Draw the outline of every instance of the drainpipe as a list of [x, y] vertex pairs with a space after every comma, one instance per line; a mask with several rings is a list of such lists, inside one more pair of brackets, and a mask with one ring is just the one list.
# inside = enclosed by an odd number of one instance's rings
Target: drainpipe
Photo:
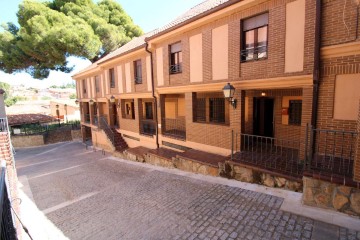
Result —
[[[321, 0], [316, 0], [316, 11], [315, 34], [314, 53], [314, 57], [313, 78], [313, 94], [312, 109], [312, 113], [311, 122], [312, 128], [316, 128], [317, 119], [318, 101], [319, 90], [320, 74], [320, 61], [321, 39]], [[315, 141], [314, 139], [312, 148], [312, 152], [314, 152], [315, 148]]]
[[158, 128], [158, 121], [157, 104], [157, 97], [155, 96], [154, 83], [154, 78], [153, 61], [153, 54], [148, 48], [148, 42], [146, 42], [146, 46], [145, 49], [150, 55], [151, 74], [151, 76], [152, 92], [152, 96], [154, 100], [154, 111], [155, 117], [156, 139], [156, 143], [158, 149], [159, 147]]

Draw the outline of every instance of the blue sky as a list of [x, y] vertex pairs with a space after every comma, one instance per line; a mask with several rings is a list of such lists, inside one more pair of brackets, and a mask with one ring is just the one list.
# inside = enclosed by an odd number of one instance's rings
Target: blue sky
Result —
[[[156, 28], [161, 27], [192, 7], [204, 1], [205, 0], [150, 0], [116, 0], [132, 18], [134, 22], [142, 28], [144, 32], [148, 32]], [[89, 65], [90, 61], [76, 58], [70, 58], [69, 63], [76, 66], [73, 72], [69, 74], [54, 71], [50, 75], [48, 79], [42, 80], [34, 80], [27, 73], [10, 74], [6, 74], [0, 71], [0, 82], [7, 82], [13, 84], [24, 84], [28, 86], [41, 87], [47, 87], [54, 84], [59, 85], [66, 83], [71, 82], [71, 75]], [[23, 0], [0, 0], [0, 23], [13, 22], [17, 22], [16, 13], [18, 9], [18, 6]]]

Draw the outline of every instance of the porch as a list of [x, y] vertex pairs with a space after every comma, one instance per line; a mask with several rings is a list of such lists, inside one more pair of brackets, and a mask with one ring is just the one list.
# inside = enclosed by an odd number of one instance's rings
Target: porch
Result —
[[169, 94], [167, 95], [161, 95], [161, 115], [162, 135], [167, 137], [174, 138], [182, 140], [186, 140], [186, 131], [185, 108], [185, 94]]

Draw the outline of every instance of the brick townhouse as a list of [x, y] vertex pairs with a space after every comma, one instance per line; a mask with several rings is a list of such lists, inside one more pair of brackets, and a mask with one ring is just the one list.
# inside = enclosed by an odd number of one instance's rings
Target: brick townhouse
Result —
[[312, 189], [307, 183], [313, 179], [322, 182], [331, 182], [336, 186], [344, 185], [352, 189], [346, 197], [351, 201], [353, 192], [359, 190], [360, 172], [360, 141], [357, 133], [360, 127], [360, 71], [359, 2], [355, 0], [294, 0], [208, 0], [194, 7], [168, 24], [133, 40], [73, 76], [76, 81], [78, 100], [80, 104], [84, 139], [91, 138], [94, 145], [109, 149], [108, 142], [120, 146], [114, 149], [121, 151], [127, 146], [134, 148], [141, 146], [151, 149], [165, 148], [180, 151], [191, 149], [228, 157], [229, 163], [304, 183], [304, 193], [309, 199], [309, 204], [335, 208], [330, 201], [324, 203], [317, 200], [317, 189]]

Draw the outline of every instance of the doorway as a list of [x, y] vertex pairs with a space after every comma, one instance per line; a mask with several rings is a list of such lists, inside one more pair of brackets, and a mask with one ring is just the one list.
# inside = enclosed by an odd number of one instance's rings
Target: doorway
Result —
[[112, 120], [113, 126], [118, 128], [119, 127], [118, 122], [118, 116], [117, 107], [116, 103], [112, 103], [112, 111], [113, 109]]
[[254, 97], [253, 118], [253, 134], [255, 135], [269, 137], [273, 137], [274, 135], [274, 99], [272, 98], [260, 97]]

